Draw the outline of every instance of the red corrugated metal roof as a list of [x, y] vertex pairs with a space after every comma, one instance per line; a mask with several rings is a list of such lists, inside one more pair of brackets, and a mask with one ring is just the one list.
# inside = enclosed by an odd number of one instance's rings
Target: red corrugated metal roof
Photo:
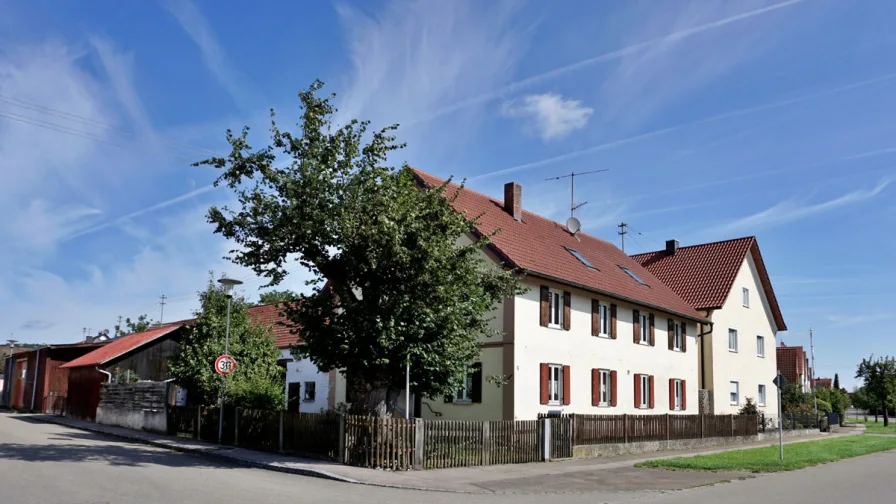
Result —
[[751, 253], [757, 268], [764, 292], [772, 310], [778, 330], [786, 330], [786, 326], [760, 252], [756, 238], [752, 236], [716, 242], [680, 247], [673, 255], [669, 255], [663, 250], [634, 255], [632, 257], [694, 307], [700, 310], [721, 309], [731, 291], [733, 284], [747, 253]]
[[[529, 274], [565, 283], [701, 321], [705, 320], [703, 316], [641, 265], [609, 242], [581, 233], [572, 236], [565, 226], [530, 212], [523, 210], [521, 221], [517, 221], [505, 211], [502, 202], [465, 188], [453, 202], [453, 207], [469, 218], [479, 217], [478, 232], [485, 234], [500, 230], [491, 240], [493, 250], [511, 265], [524, 270]], [[445, 180], [414, 168], [415, 175], [427, 187], [439, 187]], [[575, 250], [596, 267], [588, 268], [567, 249]], [[645, 281], [647, 286], [639, 284], [620, 267], [626, 267]], [[459, 186], [452, 183], [447, 188], [447, 195], [453, 195]]]
[[183, 323], [172, 323], [166, 325], [138, 333], [134, 333], [120, 337], [108, 342], [103, 346], [85, 355], [63, 365], [62, 368], [71, 368], [101, 365], [138, 348], [154, 341], [182, 327]]

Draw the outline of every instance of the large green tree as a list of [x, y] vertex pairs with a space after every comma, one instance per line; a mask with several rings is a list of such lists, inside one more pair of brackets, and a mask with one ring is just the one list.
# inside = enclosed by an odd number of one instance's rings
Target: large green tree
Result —
[[889, 426], [889, 415], [888, 411], [896, 396], [896, 358], [886, 356], [877, 358], [873, 355], [865, 359], [857, 366], [856, 377], [863, 379], [865, 395], [869, 404], [882, 411], [884, 426]]
[[[236, 370], [226, 378], [226, 400], [228, 404], [255, 409], [277, 409], [283, 406], [285, 385], [282, 367], [277, 364], [280, 354], [275, 345], [270, 327], [253, 324], [248, 317], [248, 304], [243, 297], [235, 295], [232, 300], [229, 346], [228, 351], [237, 363]], [[214, 371], [214, 362], [218, 356], [224, 354], [228, 295], [211, 277], [206, 289], [199, 294], [201, 308], [195, 313], [197, 321], [185, 329], [176, 354], [169, 359], [168, 363], [171, 374], [179, 384], [188, 390], [188, 399], [198, 404], [212, 404], [218, 401], [225, 379]]]
[[303, 344], [295, 350], [298, 357], [307, 357], [323, 371], [338, 369], [346, 376], [353, 394], [349, 399], [355, 412], [382, 415], [391, 414], [405, 383], [405, 366], [409, 362], [414, 392], [431, 398], [455, 390], [466, 366], [479, 357], [478, 335], [491, 335], [487, 314], [500, 301], [520, 290], [518, 279], [513, 273], [485, 264], [481, 252], [490, 239], [486, 235], [468, 245], [458, 243], [458, 237], [472, 231], [475, 221], [453, 210], [443, 188], [422, 191], [410, 169], [389, 167], [386, 156], [404, 146], [395, 142], [396, 124], [371, 133], [368, 122], [351, 121], [342, 126], [332, 124], [332, 97], [317, 96], [323, 84], [317, 80], [310, 88], [299, 93], [302, 117], [296, 134], [280, 130], [272, 112], [271, 145], [254, 151], [247, 141], [247, 128], [239, 135], [226, 132], [233, 151], [226, 157], [200, 162], [224, 170], [217, 182], [226, 184], [236, 195], [240, 205], [236, 210], [212, 207], [207, 216], [218, 232], [238, 244], [230, 259], [270, 279], [269, 285], [276, 285], [288, 275], [287, 262], [294, 258], [311, 273], [312, 293], [285, 307], [285, 316], [302, 331]]
[[114, 336], [136, 333], [137, 332], [143, 332], [153, 325], [155, 322], [144, 313], [133, 320], [129, 317], [114, 326]]

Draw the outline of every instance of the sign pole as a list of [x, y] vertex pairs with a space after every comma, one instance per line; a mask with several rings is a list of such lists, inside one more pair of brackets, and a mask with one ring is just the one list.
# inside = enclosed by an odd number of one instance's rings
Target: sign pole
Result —
[[[222, 441], [223, 429], [224, 405], [226, 392], [227, 378], [227, 374], [221, 377], [223, 381], [220, 401], [219, 418], [219, 428], [218, 439], [219, 445]], [[229, 355], [229, 342], [230, 320], [232, 298], [232, 294], [228, 293], [228, 297], [225, 334], [225, 355]]]
[[778, 383], [777, 389], [778, 395], [778, 422], [779, 444], [779, 460], [783, 465], [783, 422], [782, 393], [783, 383], [782, 383], [780, 371], [778, 371], [778, 380], [776, 380]]

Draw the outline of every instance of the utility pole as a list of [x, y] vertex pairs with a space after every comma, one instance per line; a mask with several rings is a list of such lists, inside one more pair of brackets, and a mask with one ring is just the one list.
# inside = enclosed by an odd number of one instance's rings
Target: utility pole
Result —
[[120, 314], [118, 317], [118, 322], [116, 328], [115, 337], [117, 337], [121, 334], [122, 324], [122, 318], [123, 318]]
[[626, 233], [627, 235], [627, 228], [628, 224], [626, 222], [622, 222], [616, 227], [620, 227], [620, 231], [616, 232], [621, 236], [621, 248], [624, 253], [625, 250], [625, 244], [624, 237]]
[[159, 322], [160, 326], [163, 323], [164, 307], [166, 303], [166, 297], [164, 294], [160, 296], [160, 317]]
[[816, 382], [815, 377], [816, 373], [814, 353], [814, 349], [813, 332], [812, 328], [809, 329], [810, 342], [811, 364], [812, 373], [811, 380], [811, 385], [813, 394], [814, 408], [816, 423], [818, 423], [818, 408], [817, 401]]

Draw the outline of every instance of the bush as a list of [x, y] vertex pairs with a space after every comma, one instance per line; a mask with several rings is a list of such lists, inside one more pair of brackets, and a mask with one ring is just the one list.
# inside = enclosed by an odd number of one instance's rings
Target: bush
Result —
[[757, 406], [753, 399], [754, 398], [747, 397], [745, 403], [738, 412], [739, 415], [758, 415], [759, 411]]

